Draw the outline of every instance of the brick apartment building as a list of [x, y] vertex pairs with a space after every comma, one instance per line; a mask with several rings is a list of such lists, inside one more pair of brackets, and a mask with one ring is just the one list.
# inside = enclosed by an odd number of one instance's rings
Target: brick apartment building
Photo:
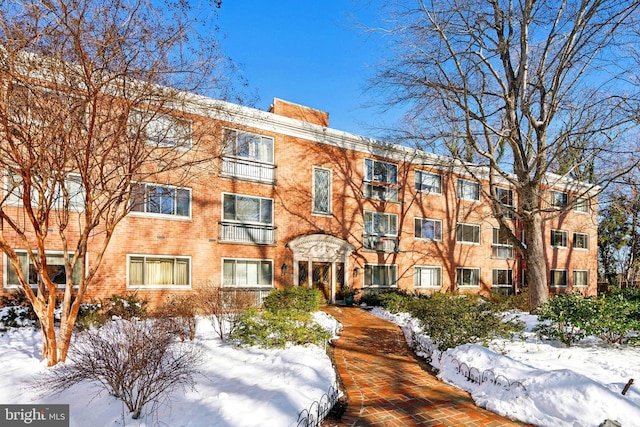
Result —
[[[225, 154], [216, 166], [194, 177], [188, 184], [173, 185], [170, 181], [141, 183], [147, 196], [118, 226], [88, 297], [101, 297], [133, 291], [158, 303], [169, 293], [189, 291], [207, 283], [230, 287], [252, 288], [263, 292], [286, 285], [318, 287], [329, 301], [335, 301], [342, 285], [368, 289], [391, 287], [420, 291], [515, 292], [525, 284], [523, 260], [500, 232], [485, 194], [489, 183], [471, 177], [459, 163], [427, 153], [332, 129], [327, 113], [276, 99], [268, 112], [197, 97], [199, 111], [209, 111], [206, 121], [214, 124], [215, 141], [226, 140]], [[575, 199], [581, 184], [558, 178], [546, 192], [549, 207], [574, 204], [572, 211], [544, 223], [544, 238], [549, 268], [548, 283], [552, 292], [579, 290], [593, 295], [597, 287], [597, 208], [595, 197]], [[3, 289], [10, 290], [17, 282], [12, 268], [3, 256]], [[515, 206], [518, 195], [505, 184], [497, 190], [506, 207]], [[62, 264], [61, 254], [52, 248], [48, 265]], [[513, 220], [514, 231], [520, 234], [518, 221]], [[173, 123], [167, 117], [161, 127]], [[199, 121], [194, 119], [189, 126], [198, 126]], [[28, 269], [25, 252], [23, 268]]]

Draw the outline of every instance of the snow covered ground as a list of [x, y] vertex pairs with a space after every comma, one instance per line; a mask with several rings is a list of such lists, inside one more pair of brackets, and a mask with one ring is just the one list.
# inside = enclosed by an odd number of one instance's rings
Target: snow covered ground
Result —
[[[597, 338], [591, 336], [569, 348], [558, 342], [538, 339], [535, 333], [531, 332], [537, 321], [537, 317], [524, 313], [513, 314], [526, 323], [526, 331], [520, 339], [512, 341], [502, 339], [492, 341], [488, 348], [479, 345], [467, 344], [434, 356], [433, 364], [439, 371], [438, 375], [443, 381], [457, 386], [469, 392], [478, 405], [505, 416], [535, 425], [552, 427], [569, 426], [576, 427], [599, 426], [605, 419], [616, 420], [624, 426], [640, 426], [640, 347], [607, 346]], [[491, 370], [495, 376], [502, 375], [512, 383], [516, 381], [522, 384], [524, 388], [516, 384], [507, 389], [489, 382], [478, 384], [470, 381], [458, 372], [461, 363], [480, 372]], [[372, 312], [380, 317], [394, 321], [402, 327], [409, 341], [413, 331], [425, 346], [429, 345], [428, 337], [422, 336], [416, 322], [406, 315], [394, 315], [375, 307]], [[632, 385], [626, 395], [620, 394], [629, 379], [635, 379], [636, 383]]]
[[[56, 396], [39, 396], [30, 388], [46, 368], [40, 360], [41, 334], [30, 328], [12, 329], [0, 335], [0, 403], [70, 403], [71, 426], [79, 427], [90, 426], [206, 426], [231, 427], [295, 425], [298, 413], [327, 392], [335, 380], [335, 374], [324, 350], [315, 346], [302, 347], [294, 346], [283, 350], [239, 349], [220, 341], [207, 320], [198, 323], [197, 343], [206, 349], [207, 357], [194, 391], [178, 391], [154, 414], [147, 414], [138, 420], [132, 420], [121, 402], [89, 384], [80, 384]], [[434, 359], [434, 364], [442, 380], [469, 391], [479, 405], [506, 416], [539, 426], [566, 426], [579, 427], [598, 426], [606, 419], [617, 420], [624, 426], [640, 426], [640, 348], [622, 346], [609, 347], [592, 337], [570, 348], [552, 341], [540, 341], [532, 331], [536, 317], [519, 312], [518, 317], [526, 322], [527, 330], [519, 341], [495, 340], [487, 348], [469, 344], [448, 351]], [[525, 388], [515, 385], [509, 389], [486, 382], [478, 385], [457, 372], [460, 362], [481, 372], [487, 370], [522, 384]], [[410, 338], [412, 329], [426, 345], [429, 337], [419, 336], [420, 330], [408, 316], [395, 316], [376, 308], [373, 313], [401, 324]], [[323, 313], [317, 313], [318, 319], [329, 328], [337, 328], [335, 321]], [[624, 397], [620, 391], [631, 377], [637, 380]]]
[[[332, 365], [323, 348], [315, 346], [294, 346], [281, 350], [266, 350], [255, 348], [240, 349], [219, 341], [209, 321], [199, 320], [196, 341], [205, 348], [206, 359], [201, 369], [202, 375], [197, 378], [195, 390], [185, 392], [181, 390], [174, 392], [169, 401], [154, 414], [144, 414], [139, 420], [133, 420], [122, 402], [89, 384], [79, 384], [56, 396], [39, 396], [32, 388], [40, 373], [46, 369], [46, 363], [40, 361], [41, 351], [41, 333], [30, 328], [11, 329], [0, 334], [0, 404], [54, 404], [59, 403], [70, 404], [70, 427], [103, 426], [191, 426], [195, 427], [208, 426], [230, 427], [241, 426], [295, 426], [299, 412], [321, 397], [335, 383], [335, 374]], [[332, 328], [336, 327], [335, 320], [323, 313], [316, 313], [320, 323]]]

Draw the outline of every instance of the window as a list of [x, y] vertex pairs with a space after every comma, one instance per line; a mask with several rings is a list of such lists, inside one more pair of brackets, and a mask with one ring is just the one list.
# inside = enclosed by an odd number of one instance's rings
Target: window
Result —
[[480, 287], [480, 268], [472, 268], [458, 267], [456, 270], [456, 283], [458, 287]]
[[130, 118], [135, 132], [139, 126], [142, 134], [147, 140], [147, 142], [157, 146], [172, 147], [179, 147], [187, 149], [191, 148], [191, 123], [187, 120], [166, 114], [150, 111], [133, 111]]
[[476, 182], [463, 179], [458, 179], [457, 184], [457, 198], [463, 200], [476, 201], [480, 200], [480, 185]]
[[550, 272], [550, 287], [567, 287], [567, 270], [552, 269]]
[[576, 212], [583, 213], [588, 213], [589, 211], [589, 201], [587, 198], [581, 197], [577, 197], [575, 201], [575, 205], [574, 209]]
[[480, 225], [466, 224], [458, 223], [456, 226], [456, 242], [461, 243], [469, 243], [480, 244]]
[[556, 247], [562, 248], [566, 248], [568, 245], [568, 235], [567, 231], [561, 230], [551, 230], [551, 246]]
[[513, 274], [511, 269], [493, 269], [492, 274], [493, 278], [492, 279], [492, 287], [512, 287], [513, 283]]
[[[41, 188], [45, 191], [45, 198], [48, 199], [50, 192], [54, 191], [52, 199], [52, 207], [55, 209], [63, 209], [66, 203], [68, 196], [68, 205], [70, 210], [80, 211], [84, 209], [85, 197], [85, 192], [79, 175], [68, 175], [65, 180], [64, 191], [60, 183], [56, 183], [50, 182], [44, 183], [36, 176], [32, 176], [32, 187], [37, 186]], [[23, 184], [22, 177], [14, 173], [10, 172], [5, 175], [6, 190], [7, 195], [6, 202], [8, 205], [23, 206]], [[38, 191], [33, 188], [31, 198], [31, 204], [35, 207], [41, 205], [39, 198]]]
[[177, 257], [157, 255], [128, 255], [128, 285], [132, 287], [139, 287], [190, 286], [190, 257]]
[[223, 287], [273, 287], [273, 262], [264, 260], [227, 259], [223, 259]]
[[[63, 253], [46, 252], [47, 272], [51, 281], [59, 287], [64, 287], [66, 284], [66, 272]], [[37, 273], [34, 265], [30, 259], [28, 259], [27, 251], [21, 250], [16, 250], [21, 266], [23, 276], [28, 279], [30, 285], [33, 287], [37, 286], [38, 280]], [[12, 287], [19, 286], [17, 274], [5, 256], [6, 276], [5, 274], [7, 287]], [[83, 272], [84, 264], [83, 260], [78, 260], [73, 271], [72, 278], [74, 285], [79, 284]], [[68, 255], [70, 262], [74, 254], [70, 252]]]
[[420, 266], [416, 266], [414, 272], [414, 286], [417, 288], [423, 288], [427, 287], [432, 288], [440, 288], [442, 284], [442, 271], [441, 267]]
[[550, 194], [551, 199], [550, 202], [552, 207], [561, 208], [563, 208], [567, 206], [568, 202], [568, 194], [565, 192], [555, 191], [551, 191]]
[[313, 202], [312, 210], [314, 213], [327, 214], [331, 214], [331, 171], [326, 169], [313, 168]]
[[391, 287], [397, 285], [397, 265], [364, 265], [364, 287]]
[[587, 270], [574, 270], [573, 275], [573, 283], [574, 287], [588, 287], [589, 283], [589, 271]]
[[245, 223], [273, 224], [273, 200], [271, 199], [231, 194], [223, 194], [223, 219], [229, 221], [233, 221]]
[[418, 170], [415, 170], [415, 190], [419, 192], [424, 192], [438, 194], [442, 194], [442, 177], [441, 175]]
[[495, 186], [495, 192], [496, 198], [502, 207], [502, 214], [506, 217], [512, 219], [514, 218], [513, 207], [513, 190]]
[[191, 192], [189, 189], [151, 184], [142, 184], [140, 183], [133, 186], [132, 203], [131, 212], [137, 212], [158, 215], [188, 218], [191, 216]]
[[397, 185], [397, 165], [390, 163], [369, 159], [365, 159], [365, 181], [372, 182], [376, 182]]
[[364, 211], [364, 218], [365, 234], [370, 235], [376, 235], [397, 236], [397, 215], [395, 214], [382, 213], [378, 212]]
[[364, 183], [363, 188], [363, 193], [364, 197], [385, 201], [398, 202], [398, 189], [393, 187], [389, 187], [381, 185], [376, 185], [368, 183]]
[[442, 222], [439, 220], [420, 218], [415, 218], [414, 224], [415, 226], [415, 238], [427, 239], [437, 241], [442, 241]]
[[493, 228], [493, 236], [492, 255], [494, 258], [505, 259], [513, 259], [513, 247], [508, 237], [507, 232], [498, 228]]
[[582, 233], [574, 233], [573, 236], [573, 247], [579, 249], [588, 249], [589, 247], [589, 238], [588, 234]]
[[259, 135], [249, 132], [230, 129], [224, 129], [225, 154], [235, 157], [243, 158], [265, 163], [274, 163], [274, 138]]

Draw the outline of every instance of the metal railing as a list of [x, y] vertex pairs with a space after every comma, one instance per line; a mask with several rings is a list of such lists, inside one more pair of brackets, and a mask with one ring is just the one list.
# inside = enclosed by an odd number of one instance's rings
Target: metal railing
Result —
[[222, 160], [222, 174], [224, 175], [268, 183], [274, 183], [276, 178], [275, 173], [276, 166], [273, 164], [235, 158], [224, 157]]
[[328, 392], [322, 395], [320, 399], [312, 403], [308, 409], [304, 409], [299, 413], [296, 426], [299, 427], [319, 427], [323, 421], [333, 410], [340, 397], [339, 387], [336, 381], [330, 388]]
[[222, 242], [244, 243], [263, 244], [274, 244], [276, 239], [276, 227], [273, 226], [237, 223], [219, 222], [219, 240]]
[[[512, 381], [503, 375], [496, 375], [492, 369], [489, 369], [481, 371], [477, 368], [471, 367], [465, 363], [459, 361], [454, 357], [450, 355], [443, 356], [449, 358], [454, 365], [457, 373], [464, 376], [467, 380], [479, 384], [483, 384], [487, 382], [494, 385], [502, 387], [508, 390], [516, 386], [521, 388], [526, 391], [525, 387], [520, 381], [516, 380]], [[434, 344], [427, 345], [417, 338], [415, 332], [411, 329], [411, 348], [418, 354], [423, 354], [425, 359], [434, 370], [433, 363], [433, 356], [437, 357], [441, 353]], [[442, 364], [442, 358], [439, 363]]]

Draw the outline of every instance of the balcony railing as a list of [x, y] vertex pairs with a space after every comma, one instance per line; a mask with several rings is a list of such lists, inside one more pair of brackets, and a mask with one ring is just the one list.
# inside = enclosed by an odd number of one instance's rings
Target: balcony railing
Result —
[[218, 224], [220, 225], [219, 240], [223, 242], [260, 244], [275, 244], [275, 233], [276, 227], [264, 225], [233, 223], [222, 222]]
[[276, 165], [268, 163], [263, 163], [255, 161], [236, 158], [223, 157], [222, 162], [222, 174], [228, 176], [251, 180], [267, 183], [275, 183], [275, 173]]
[[363, 245], [365, 249], [375, 250], [376, 251], [389, 253], [398, 252], [398, 238], [390, 236], [368, 235], [364, 235], [363, 239], [364, 243]]

